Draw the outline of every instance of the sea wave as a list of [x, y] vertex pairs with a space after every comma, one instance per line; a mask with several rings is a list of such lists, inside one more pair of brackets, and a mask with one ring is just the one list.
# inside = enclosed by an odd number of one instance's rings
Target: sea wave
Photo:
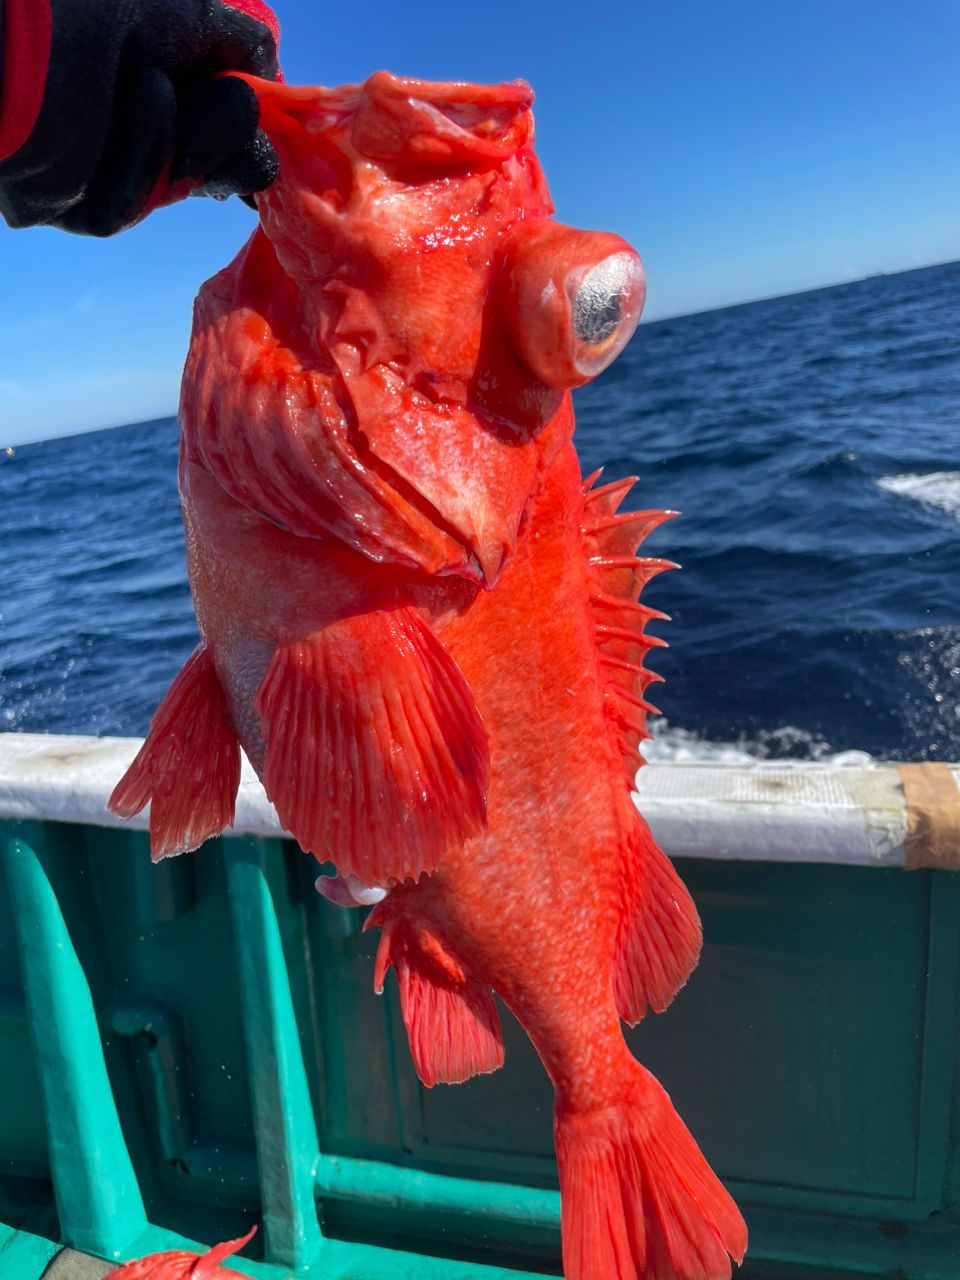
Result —
[[[955, 343], [959, 264], [642, 326], [620, 360], [577, 395], [577, 441], [585, 473], [607, 464], [606, 479], [641, 476], [625, 506], [680, 509], [685, 517], [652, 533], [643, 554], [683, 563], [685, 571], [653, 579], [643, 601], [674, 618], [654, 665], [665, 678], [663, 722], [647, 751], [649, 758], [740, 763], [793, 758], [828, 761], [960, 759], [960, 437], [960, 350]], [[196, 643], [177, 496], [178, 427], [172, 419], [0, 452], [0, 500], [4, 575], [0, 603], [0, 730], [142, 735], [173, 676]]]
[[686, 763], [751, 766], [760, 760], [778, 759], [801, 760], [843, 767], [860, 767], [878, 762], [869, 752], [858, 750], [835, 751], [823, 738], [795, 726], [785, 726], [761, 731], [754, 736], [742, 735], [731, 741], [708, 740], [691, 730], [669, 724], [666, 718], [651, 719], [650, 727], [653, 737], [641, 745], [641, 753], [648, 764]]
[[913, 499], [926, 505], [944, 510], [960, 519], [960, 471], [940, 471], [926, 474], [911, 473], [881, 477], [875, 482], [881, 489]]

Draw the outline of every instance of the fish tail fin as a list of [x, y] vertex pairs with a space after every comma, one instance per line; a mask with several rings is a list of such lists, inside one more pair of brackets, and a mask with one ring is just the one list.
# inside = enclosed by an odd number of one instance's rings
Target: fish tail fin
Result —
[[623, 880], [630, 888], [615, 952], [614, 973], [614, 993], [619, 1014], [631, 1026], [643, 1019], [648, 1007], [660, 1013], [669, 1005], [698, 962], [702, 944], [702, 931], [698, 912], [688, 891], [669, 860], [656, 844], [642, 818], [638, 824], [637, 834], [628, 851], [629, 873]]
[[707, 1280], [730, 1280], [731, 1258], [740, 1263], [747, 1247], [747, 1228], [734, 1202], [710, 1168], [661, 1086], [640, 1064], [631, 1060], [629, 1085], [621, 1102], [588, 1111], [567, 1109], [559, 1096], [555, 1111], [555, 1138], [560, 1177], [564, 1275], [570, 1280]]
[[430, 930], [394, 913], [389, 897], [370, 914], [365, 927], [380, 926], [382, 930], [375, 969], [375, 989], [381, 993], [388, 968], [393, 967], [397, 973], [402, 1013], [415, 1068], [422, 1083], [429, 1088], [438, 1083], [460, 1083], [478, 1074], [492, 1073], [504, 1064], [504, 1048], [498, 1012], [491, 989], [468, 975], [440, 937]]
[[110, 812], [127, 819], [151, 803], [150, 840], [152, 861], [192, 850], [233, 822], [240, 777], [240, 746], [213, 663], [205, 644], [200, 644], [175, 678], [153, 716], [145, 743], [107, 801]]

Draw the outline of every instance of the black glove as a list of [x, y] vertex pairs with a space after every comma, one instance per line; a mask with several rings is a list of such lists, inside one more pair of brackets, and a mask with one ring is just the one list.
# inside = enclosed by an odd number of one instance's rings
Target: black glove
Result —
[[40, 110], [27, 139], [13, 155], [0, 159], [0, 213], [13, 228], [48, 223], [76, 233], [107, 236], [136, 222], [152, 209], [196, 190], [222, 198], [233, 193], [248, 194], [264, 189], [278, 173], [276, 153], [259, 127], [256, 95], [245, 82], [219, 73], [238, 70], [273, 79], [278, 77], [276, 20], [262, 0], [11, 0], [0, 0], [6, 40], [18, 29], [14, 9], [37, 11], [49, 3], [53, 23]]

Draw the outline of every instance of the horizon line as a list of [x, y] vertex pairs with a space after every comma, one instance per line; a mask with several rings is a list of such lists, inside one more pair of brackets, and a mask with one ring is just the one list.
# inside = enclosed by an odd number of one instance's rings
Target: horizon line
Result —
[[765, 295], [690, 311], [686, 311], [657, 316], [648, 320], [641, 319], [640, 324], [654, 324], [734, 309], [742, 307], [855, 285], [871, 280], [890, 277], [960, 264], [960, 258], [949, 259], [886, 271], [879, 271], [778, 294]]
[[[858, 277], [828, 283], [781, 294], [767, 295], [692, 311], [673, 313], [641, 321], [638, 328], [716, 313], [804, 295], [857, 285], [875, 279], [886, 278], [960, 264], [960, 258], [951, 258], [946, 260], [889, 271], [881, 271]], [[174, 412], [157, 415], [144, 419], [125, 420], [98, 426], [65, 431], [58, 435], [45, 435], [13, 445], [0, 445], [0, 463], [6, 457], [14, 456], [17, 449], [43, 443], [50, 443], [83, 435], [130, 428], [143, 427], [168, 421], [176, 422], [178, 414]]]

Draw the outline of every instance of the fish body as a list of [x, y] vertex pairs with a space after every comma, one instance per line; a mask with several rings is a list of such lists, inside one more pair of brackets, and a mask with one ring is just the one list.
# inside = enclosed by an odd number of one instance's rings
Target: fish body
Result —
[[617, 512], [631, 482], [583, 481], [574, 447], [570, 390], [604, 368], [632, 335], [644, 296], [639, 258], [619, 237], [561, 227], [534, 155], [527, 86], [431, 85], [380, 75], [342, 91], [259, 86], [263, 123], [281, 157], [281, 178], [258, 201], [262, 225], [240, 257], [201, 291], [184, 382], [180, 473], [190, 576], [203, 641], [156, 713], [147, 742], [111, 801], [124, 814], [150, 801], [153, 856], [189, 850], [231, 821], [242, 743], [286, 827], [305, 850], [337, 865], [338, 877], [317, 884], [335, 902], [376, 902], [366, 927], [380, 927], [376, 987], [395, 968], [413, 1060], [424, 1084], [461, 1081], [503, 1063], [496, 992], [527, 1030], [553, 1082], [567, 1280], [721, 1280], [747, 1246], [743, 1221], [654, 1078], [630, 1055], [621, 1027], [667, 1005], [696, 962], [702, 937], [694, 905], [634, 807], [629, 788], [646, 728], [650, 610], [637, 601], [643, 584], [668, 564], [634, 554], [664, 512]]

